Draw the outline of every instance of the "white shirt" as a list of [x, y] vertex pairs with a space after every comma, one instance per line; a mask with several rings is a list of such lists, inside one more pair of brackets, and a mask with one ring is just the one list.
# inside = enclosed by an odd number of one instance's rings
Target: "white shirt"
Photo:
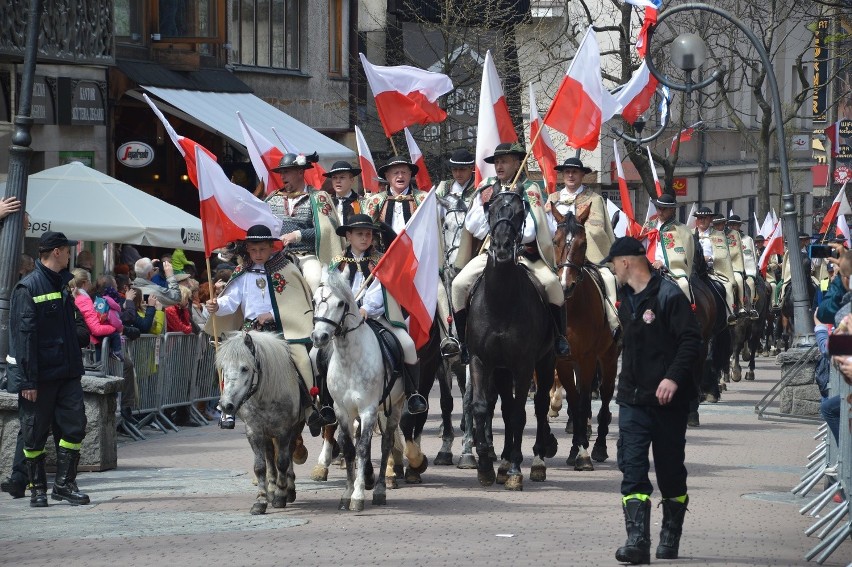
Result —
[[[585, 185], [581, 185], [576, 191], [572, 193], [565, 187], [559, 191], [557, 202], [553, 204], [559, 213], [564, 216], [569, 212], [576, 215], [576, 209], [574, 201], [585, 189]], [[551, 235], [555, 234], [557, 227], [557, 223], [551, 211], [546, 214]]]
[[710, 238], [710, 234], [713, 230], [711, 226], [705, 231], [698, 230], [699, 241], [701, 245], [703, 255], [708, 265], [712, 267], [714, 258], [712, 246], [712, 242]]
[[[227, 287], [216, 300], [219, 307], [216, 313], [218, 315], [226, 315], [233, 314], [241, 305], [244, 318], [248, 320], [256, 319], [260, 314], [273, 313], [271, 295], [265, 270], [262, 265], [255, 264], [251, 270], [239, 277], [238, 281]], [[263, 290], [258, 285], [258, 280], [263, 282]]]
[[[465, 219], [465, 227], [471, 234], [475, 238], [481, 240], [485, 239], [489, 232], [489, 228], [488, 219], [481, 201], [480, 193], [473, 199], [473, 203]], [[528, 212], [523, 229], [522, 243], [527, 244], [533, 242], [536, 237], [536, 228], [535, 221], [531, 212]]]
[[339, 221], [342, 225], [344, 222], [343, 210], [344, 200], [348, 199], [353, 196], [353, 191], [349, 190], [351, 191], [346, 195], [341, 197], [341, 196], [334, 195], [338, 202], [336, 206]]
[[[405, 227], [406, 223], [403, 210], [404, 202], [395, 202], [393, 209], [393, 217], [390, 224], [396, 234], [400, 234]], [[408, 187], [398, 195], [410, 195], [412, 190]], [[414, 201], [410, 202], [410, 209], [413, 215], [413, 211]], [[393, 192], [391, 195], [395, 195]]]

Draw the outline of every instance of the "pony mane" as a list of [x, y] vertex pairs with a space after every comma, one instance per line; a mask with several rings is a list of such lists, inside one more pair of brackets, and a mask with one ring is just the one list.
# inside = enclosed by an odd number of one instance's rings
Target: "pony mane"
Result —
[[327, 279], [324, 284], [330, 288], [333, 295], [342, 299], [348, 303], [350, 308], [350, 312], [357, 312], [355, 297], [349, 284], [337, 270], [329, 270]]
[[292, 384], [297, 384], [296, 380], [300, 379], [290, 354], [290, 346], [280, 333], [273, 333], [257, 331], [248, 332], [254, 344], [255, 353], [254, 357], [245, 342], [245, 332], [234, 333], [221, 344], [216, 355], [216, 365], [219, 370], [225, 365], [243, 363], [254, 365], [255, 356], [263, 372], [259, 383], [257, 395], [261, 398], [278, 399], [286, 397]]

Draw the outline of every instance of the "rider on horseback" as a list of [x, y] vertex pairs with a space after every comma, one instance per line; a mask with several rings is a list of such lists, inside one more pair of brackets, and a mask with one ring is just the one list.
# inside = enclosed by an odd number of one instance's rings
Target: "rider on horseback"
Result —
[[[590, 190], [582, 183], [584, 175], [591, 173], [592, 169], [584, 166], [579, 158], [567, 158], [564, 163], [553, 168], [561, 174], [565, 188], [549, 196], [545, 208], [552, 231], [556, 231], [556, 224], [551, 209], [555, 206], [558, 212], [563, 216], [570, 212], [579, 218], [585, 209], [589, 209], [588, 219], [583, 224], [586, 234], [587, 249], [586, 254], [586, 261], [595, 264], [599, 264], [610, 248], [615, 239], [614, 233], [604, 200], [602, 196]], [[608, 267], [603, 266], [598, 270], [605, 284], [604, 296], [605, 310], [612, 334], [617, 337], [620, 328], [617, 313], [614, 306], [617, 300], [615, 277]]]
[[757, 266], [757, 257], [753, 239], [741, 231], [742, 219], [734, 213], [727, 220], [729, 244], [732, 248], [732, 260], [734, 256], [734, 249], [735, 245], [732, 241], [732, 237], [740, 238], [740, 256], [743, 269], [741, 276], [743, 281], [743, 290], [741, 294], [744, 306], [749, 318], [755, 320], [759, 318], [759, 314], [754, 308], [756, 288]]
[[675, 219], [675, 214], [677, 203], [675, 196], [670, 193], [664, 193], [654, 201], [658, 213], [646, 222], [642, 229], [640, 238], [645, 238], [647, 242], [647, 257], [654, 269], [659, 270], [664, 266], [688, 299], [692, 302], [692, 295], [689, 288], [689, 278], [694, 267], [695, 242], [692, 233], [686, 226]]
[[[396, 337], [402, 349], [405, 366], [403, 373], [408, 412], [413, 415], [428, 411], [428, 404], [424, 396], [418, 393], [420, 367], [415, 344], [409, 333], [401, 310], [395, 299], [386, 292], [378, 280], [373, 280], [360, 302], [360, 314], [362, 318], [375, 320]], [[348, 223], [339, 227], [336, 232], [347, 239], [348, 245], [343, 254], [333, 259], [330, 270], [338, 269], [348, 281], [353, 293], [357, 294], [368, 279], [382, 255], [373, 246], [374, 237], [378, 234], [379, 228], [367, 215], [360, 214], [351, 216]], [[318, 372], [323, 406], [319, 412], [326, 425], [333, 424], [336, 420], [331, 404], [331, 398], [325, 386], [325, 377], [323, 372]]]
[[[785, 248], [782, 262], [781, 275], [781, 281], [776, 285], [773, 299], [772, 308], [776, 310], [781, 308], [784, 303], [792, 278], [792, 272], [789, 263], [789, 251]], [[799, 232], [799, 243], [805, 268], [804, 271], [805, 277], [813, 279], [812, 272], [812, 262], [808, 254], [808, 246], [811, 242], [811, 238], [809, 234], [804, 232]], [[815, 287], [819, 282], [814, 282]], [[786, 245], [789, 246], [789, 241]]]
[[419, 167], [403, 156], [392, 156], [387, 163], [378, 169], [378, 176], [389, 183], [387, 191], [369, 194], [364, 197], [362, 205], [362, 212], [368, 215], [373, 222], [382, 222], [390, 226], [396, 234], [400, 233], [427, 194], [417, 189], [412, 181], [418, 171]]
[[487, 254], [476, 254], [480, 247], [475, 241], [483, 241], [489, 233], [487, 209], [491, 202], [500, 192], [509, 191], [520, 192], [528, 209], [521, 240], [523, 251], [519, 256], [519, 260], [544, 289], [556, 330], [555, 349], [557, 356], [570, 356], [570, 347], [565, 337], [566, 324], [562, 286], [555, 274], [555, 262], [551, 232], [544, 208], [544, 202], [538, 185], [528, 180], [523, 173], [518, 177], [518, 186], [511, 185], [522, 165], [526, 152], [519, 144], [502, 143], [497, 146], [493, 155], [485, 158], [486, 163], [495, 164], [496, 178], [487, 178], [479, 187], [465, 221], [465, 229], [456, 262], [456, 267], [463, 268], [452, 284], [452, 302], [455, 310], [454, 317], [459, 339], [462, 344], [462, 359], [468, 358], [464, 344], [467, 315], [467, 303], [471, 289], [484, 270], [487, 262]]

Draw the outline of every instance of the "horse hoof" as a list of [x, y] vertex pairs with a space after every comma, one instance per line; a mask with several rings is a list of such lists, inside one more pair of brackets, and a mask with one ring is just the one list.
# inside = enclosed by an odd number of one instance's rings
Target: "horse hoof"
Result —
[[427, 457], [424, 454], [421, 463], [418, 467], [412, 467], [409, 462], [409, 470], [413, 471], [419, 474], [421, 474], [427, 470], [429, 462]]
[[551, 407], [548, 412], [548, 418], [555, 418], [559, 416], [559, 410]]
[[496, 479], [497, 484], [505, 484], [508, 478], [508, 471], [511, 465], [507, 460], [503, 460], [499, 466], [497, 470], [497, 474]]
[[287, 497], [283, 495], [281, 496], [277, 496], [273, 499], [271, 503], [273, 508], [285, 508], [287, 503]]
[[299, 444], [294, 450], [292, 454], [292, 459], [294, 464], [299, 465], [304, 464], [307, 460], [308, 456], [308, 452], [306, 447], [302, 444]]
[[553, 458], [556, 454], [558, 450], [558, 442], [555, 436], [551, 433], [548, 440], [544, 453], [544, 458]]
[[374, 494], [372, 498], [372, 504], [375, 506], [382, 506], [387, 504], [387, 499], [386, 494]]
[[475, 456], [469, 453], [467, 454], [461, 454], [457, 468], [462, 469], [476, 469], [478, 465]]
[[451, 452], [441, 451], [435, 456], [434, 464], [438, 466], [451, 466], [453, 463], [453, 455]]
[[392, 477], [386, 476], [385, 483], [386, 489], [398, 489], [399, 485], [396, 477]]
[[740, 382], [742, 377], [740, 373], [741, 372], [733, 372], [731, 376], [731, 380], [734, 382]]
[[478, 480], [483, 487], [487, 487], [492, 486], [495, 482], [495, 474], [492, 467], [492, 470], [481, 471], [483, 470], [478, 471]]
[[328, 473], [328, 468], [320, 465], [316, 465], [313, 470], [311, 474], [311, 480], [316, 481], [327, 481]]
[[530, 480], [536, 482], [542, 482], [546, 481], [546, 466], [542, 465], [532, 465], [530, 475]]
[[745, 375], [744, 379], [747, 381], [754, 381], [755, 379], [755, 377], [754, 372], [753, 372], [749, 370]]
[[338, 510], [343, 511], [347, 511], [349, 510], [351, 499], [341, 498], [339, 503]]
[[591, 454], [591, 458], [596, 462], [600, 463], [605, 462], [608, 458], [608, 454], [607, 449], [605, 445], [601, 446], [595, 445]]
[[706, 393], [704, 396], [704, 401], [710, 403], [717, 403], [719, 398], [715, 395], [711, 393]]
[[523, 475], [519, 474], [513, 474], [508, 476], [504, 486], [505, 490], [518, 491], [523, 491]]
[[250, 515], [262, 515], [266, 513], [267, 507], [267, 502], [255, 502], [252, 506], [250, 510]]
[[575, 471], [594, 471], [594, 467], [591, 460], [590, 456], [578, 456], [575, 461], [574, 468]]
[[356, 512], [360, 512], [364, 510], [364, 499], [352, 499], [349, 508], [350, 511]]
[[421, 484], [422, 480], [421, 475], [415, 470], [409, 467], [405, 475], [405, 482], [408, 484]]
[[286, 498], [287, 503], [291, 503], [295, 501], [296, 499], [296, 492], [294, 488], [292, 489], [288, 489], [287, 493]]
[[572, 448], [569, 452], [569, 456], [566, 460], [566, 465], [570, 467], [574, 467], [578, 453], [578, 451], [576, 448]]
[[687, 423], [688, 427], [700, 427], [699, 413], [696, 411], [689, 413]]

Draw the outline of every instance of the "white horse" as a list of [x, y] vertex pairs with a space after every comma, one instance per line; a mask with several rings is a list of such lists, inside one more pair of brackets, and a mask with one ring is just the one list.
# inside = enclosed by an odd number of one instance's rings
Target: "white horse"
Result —
[[[314, 327], [311, 337], [315, 348], [322, 348], [333, 341], [333, 348], [328, 365], [327, 386], [334, 401], [334, 406], [342, 434], [342, 449], [347, 471], [347, 486], [338, 506], [340, 510], [362, 511], [364, 507], [364, 491], [373, 489], [373, 505], [386, 505], [385, 470], [403, 409], [404, 387], [400, 380], [396, 381], [386, 399], [381, 404], [385, 386], [385, 377], [389, 375], [376, 336], [360, 315], [353, 293], [348, 284], [337, 272], [331, 270], [326, 281], [314, 294]], [[382, 431], [382, 452], [379, 478], [375, 480], [371, 459], [371, 442], [379, 411], [388, 411], [387, 424]], [[329, 467], [330, 451], [322, 450], [320, 466]], [[357, 456], [357, 478], [355, 471], [355, 457]], [[322, 462], [327, 455], [328, 462]]]
[[283, 508], [296, 497], [295, 478], [291, 454], [296, 437], [305, 424], [300, 401], [299, 375], [291, 359], [289, 345], [280, 334], [251, 331], [235, 333], [223, 342], [216, 355], [216, 366], [223, 378], [224, 386], [220, 399], [221, 410], [229, 414], [237, 413], [246, 425], [246, 435], [254, 453], [254, 472], [257, 478], [258, 493], [256, 501], [251, 508], [251, 514], [265, 514], [269, 502], [275, 508]]

